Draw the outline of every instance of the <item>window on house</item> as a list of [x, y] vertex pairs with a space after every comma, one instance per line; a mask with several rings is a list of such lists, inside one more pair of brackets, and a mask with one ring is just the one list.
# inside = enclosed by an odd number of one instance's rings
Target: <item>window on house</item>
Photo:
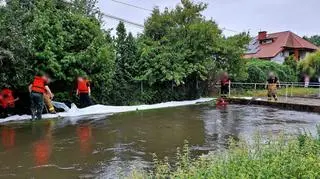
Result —
[[266, 39], [268, 40], [264, 40], [260, 43], [263, 44], [270, 44], [274, 41], [271, 39]]
[[289, 56], [294, 55], [294, 51], [289, 51]]

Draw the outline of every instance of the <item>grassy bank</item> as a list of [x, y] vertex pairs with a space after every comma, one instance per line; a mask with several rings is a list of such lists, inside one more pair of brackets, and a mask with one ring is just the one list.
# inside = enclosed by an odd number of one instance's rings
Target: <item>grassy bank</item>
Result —
[[[319, 89], [317, 88], [293, 88], [289, 87], [287, 90], [285, 87], [278, 89], [278, 96], [286, 96], [286, 93], [288, 96], [305, 97], [310, 96], [314, 96], [319, 94]], [[234, 96], [245, 96], [262, 97], [266, 97], [267, 95], [267, 90], [263, 89], [252, 90], [242, 89], [235, 89], [231, 91], [231, 95]]]
[[191, 159], [187, 144], [184, 148], [182, 153], [178, 151], [177, 158], [178, 162], [173, 165], [166, 159], [162, 161], [155, 160], [155, 170], [152, 172], [136, 171], [131, 174], [130, 178], [142, 179], [143, 178], [192, 178], [196, 179], [201, 178], [212, 178], [217, 179], [224, 178], [228, 179], [257, 178], [318, 178], [320, 175], [320, 142], [319, 137], [314, 138], [309, 135], [301, 135], [298, 137], [279, 137], [267, 140], [261, 141], [259, 137], [257, 139], [252, 145], [245, 142], [231, 142], [228, 151], [213, 153], [197, 159]]

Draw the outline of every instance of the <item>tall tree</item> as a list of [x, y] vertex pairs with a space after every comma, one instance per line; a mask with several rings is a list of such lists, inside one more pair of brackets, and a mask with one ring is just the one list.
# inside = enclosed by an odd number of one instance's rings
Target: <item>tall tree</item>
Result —
[[117, 30], [116, 35], [115, 42], [116, 54], [115, 75], [113, 81], [113, 91], [111, 99], [111, 103], [119, 105], [128, 104], [135, 100], [133, 94], [136, 89], [134, 78], [134, 67], [135, 61], [137, 57], [136, 53], [137, 49], [136, 47], [135, 40], [131, 33], [127, 34], [124, 23], [120, 22], [115, 30]]
[[207, 5], [203, 3], [194, 3], [189, 0], [182, 0], [179, 6], [172, 10], [165, 9], [163, 13], [156, 9], [154, 10], [150, 18], [146, 20], [144, 34], [140, 37], [139, 50], [140, 58], [138, 63], [139, 69], [139, 80], [146, 81], [151, 86], [163, 87], [165, 89], [170, 88], [172, 94], [175, 89], [180, 91], [180, 98], [197, 98], [201, 93], [201, 85], [207, 78], [210, 71], [218, 67], [225, 70], [231, 70], [235, 75], [239, 73], [240, 66], [242, 65], [241, 60], [241, 56], [248, 38], [247, 35], [240, 35], [236, 37], [229, 38], [225, 38], [215, 22], [211, 20], [207, 20], [201, 15], [202, 11], [206, 9]]
[[30, 72], [32, 71], [32, 67], [28, 63], [28, 59], [32, 58], [32, 50], [31, 41], [26, 34], [29, 27], [29, 24], [33, 17], [32, 12], [32, 1], [14, 0], [7, 0], [5, 6], [0, 6], [0, 60], [0, 66], [2, 70], [0, 72], [0, 84], [10, 87], [15, 88], [19, 88], [25, 85], [28, 81], [28, 77], [30, 77]]
[[[14, 83], [15, 79], [5, 82], [12, 84], [19, 84], [18, 88], [25, 89], [35, 72], [40, 70], [49, 72], [56, 81], [53, 85], [54, 91], [68, 91], [73, 88], [73, 82], [76, 76], [80, 74], [87, 74], [94, 85], [93, 96], [99, 102], [106, 102], [107, 96], [110, 91], [111, 80], [113, 75], [114, 56], [114, 50], [111, 44], [107, 43], [108, 39], [108, 35], [101, 30], [101, 24], [99, 20], [96, 16], [86, 13], [89, 11], [78, 11], [77, 1], [72, 1], [63, 7], [61, 5], [62, 1], [56, 0], [26, 1], [27, 0], [9, 0], [4, 8], [4, 18], [0, 18], [2, 23], [0, 30], [6, 35], [1, 35], [0, 44], [2, 49], [11, 52], [12, 56], [9, 59], [18, 61], [17, 65], [11, 68], [19, 68], [15, 74], [8, 74], [13, 78], [16, 76], [20, 77], [18, 83]], [[90, 4], [90, 9], [92, 9], [92, 4]], [[6, 63], [6, 67], [11, 67]], [[6, 74], [1, 71], [1, 75]], [[10, 37], [10, 40], [6, 39]]]

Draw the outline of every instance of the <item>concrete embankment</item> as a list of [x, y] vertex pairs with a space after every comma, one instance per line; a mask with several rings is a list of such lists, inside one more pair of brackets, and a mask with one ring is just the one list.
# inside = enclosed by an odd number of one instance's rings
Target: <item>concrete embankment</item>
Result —
[[271, 101], [266, 100], [268, 99], [262, 98], [251, 98], [231, 97], [233, 98], [228, 98], [229, 103], [231, 104], [235, 104], [250, 105], [248, 104], [255, 105], [260, 105], [274, 107], [283, 109], [288, 110], [292, 110], [308, 112], [313, 112], [320, 113], [320, 99], [314, 98], [309, 98], [289, 97], [291, 98], [280, 97], [278, 101], [277, 102]]

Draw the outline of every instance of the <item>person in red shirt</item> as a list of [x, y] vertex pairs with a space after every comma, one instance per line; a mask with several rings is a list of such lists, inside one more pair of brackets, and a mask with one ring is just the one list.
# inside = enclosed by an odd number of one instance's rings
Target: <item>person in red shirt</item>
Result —
[[0, 95], [0, 105], [4, 114], [4, 116], [8, 116], [6, 115], [13, 113], [15, 108], [15, 102], [20, 99], [19, 98], [15, 98], [12, 90], [8, 88], [5, 88], [1, 90]]
[[229, 93], [229, 86], [231, 83], [231, 81], [227, 72], [224, 72], [221, 77], [220, 79], [221, 89], [221, 97], [227, 97]]
[[80, 107], [82, 108], [87, 107], [92, 105], [92, 102], [90, 98], [91, 94], [90, 82], [89, 81], [86, 77], [78, 77], [77, 80], [77, 86], [76, 95], [79, 96], [80, 100]]
[[31, 103], [31, 109], [32, 119], [33, 121], [36, 117], [37, 120], [41, 120], [42, 118], [42, 114], [44, 106], [44, 94], [47, 92], [49, 95], [51, 99], [52, 99], [54, 95], [52, 93], [49, 87], [48, 86], [48, 77], [47, 75], [39, 74], [36, 77], [35, 75], [33, 82], [29, 86], [30, 97]]

